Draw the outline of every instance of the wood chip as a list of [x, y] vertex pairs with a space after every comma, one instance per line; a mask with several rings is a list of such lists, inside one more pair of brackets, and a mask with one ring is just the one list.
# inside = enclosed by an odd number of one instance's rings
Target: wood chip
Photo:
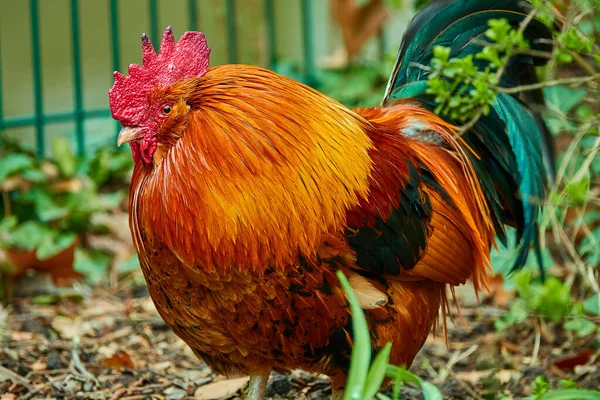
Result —
[[202, 400], [216, 400], [224, 398], [229, 398], [246, 385], [249, 381], [250, 377], [243, 377], [223, 380], [205, 385], [200, 387], [195, 391], [194, 398]]

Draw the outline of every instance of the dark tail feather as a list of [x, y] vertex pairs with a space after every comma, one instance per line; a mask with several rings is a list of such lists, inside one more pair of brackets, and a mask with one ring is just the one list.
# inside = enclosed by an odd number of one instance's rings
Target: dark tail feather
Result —
[[[533, 112], [538, 128], [542, 134], [542, 144], [545, 167], [548, 174], [548, 183], [551, 188], [556, 184], [556, 165], [555, 148], [553, 138], [542, 117], [543, 110], [546, 108], [545, 98], [541, 89], [536, 89], [523, 92], [521, 96], [525, 105], [528, 105]], [[529, 68], [524, 70], [519, 80], [519, 85], [531, 85], [539, 82], [535, 70]]]
[[[489, 203], [495, 225], [501, 240], [505, 237], [504, 224], [513, 225], [517, 228], [520, 251], [513, 270], [522, 267], [526, 262], [531, 246], [541, 262], [537, 221], [548, 184], [554, 181], [554, 161], [552, 139], [540, 116], [540, 110], [544, 103], [543, 92], [534, 90], [522, 94], [521, 100], [516, 96], [500, 93], [489, 115], [482, 117], [473, 128], [463, 135], [464, 141], [481, 156], [470, 157]], [[384, 104], [400, 99], [413, 98], [420, 101], [433, 111], [436, 105], [432, 97], [426, 94], [429, 71], [420, 67], [431, 63], [434, 46], [445, 46], [451, 48], [451, 57], [463, 57], [476, 54], [483, 49], [479, 39], [487, 31], [489, 19], [507, 19], [515, 28], [527, 18], [528, 12], [523, 6], [526, 2], [519, 0], [434, 0], [428, 5], [411, 21], [401, 44], [398, 57], [384, 97]], [[546, 60], [528, 55], [518, 55], [511, 59], [501, 80], [501, 86], [509, 87], [537, 82], [534, 67], [545, 64]], [[551, 51], [551, 33], [541, 22], [533, 20], [526, 27], [524, 35], [534, 50]]]

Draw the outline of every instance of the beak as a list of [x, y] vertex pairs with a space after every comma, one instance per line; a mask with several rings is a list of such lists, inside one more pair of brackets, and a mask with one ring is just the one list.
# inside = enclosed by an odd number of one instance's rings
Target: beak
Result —
[[117, 143], [118, 147], [125, 143], [141, 138], [142, 134], [140, 128], [124, 127], [120, 132], [118, 136]]

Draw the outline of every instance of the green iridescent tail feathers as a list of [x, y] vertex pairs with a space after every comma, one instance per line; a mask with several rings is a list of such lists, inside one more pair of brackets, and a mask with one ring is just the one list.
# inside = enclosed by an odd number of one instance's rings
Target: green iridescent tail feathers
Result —
[[[554, 162], [551, 138], [539, 114], [531, 110], [539, 111], [543, 105], [543, 96], [540, 91], [514, 94], [498, 93], [489, 113], [479, 118], [472, 128], [463, 134], [463, 139], [479, 156], [470, 156], [488, 203], [500, 242], [507, 244], [507, 236], [504, 226], [509, 225], [516, 227], [519, 254], [511, 271], [521, 268], [526, 262], [532, 245], [535, 249], [542, 274], [537, 222], [548, 186], [554, 181]], [[420, 101], [433, 111], [436, 107], [435, 97], [427, 94], [429, 69], [422, 67], [431, 65], [434, 47], [441, 46], [450, 48], [450, 58], [461, 58], [482, 52], [489, 19], [506, 19], [515, 29], [528, 18], [527, 2], [520, 0], [434, 0], [418, 13], [411, 22], [404, 36], [393, 72], [390, 78], [383, 103], [389, 103], [395, 100], [412, 98]], [[533, 57], [531, 53], [518, 53], [510, 59], [500, 80], [500, 87], [511, 87], [537, 82], [534, 68], [545, 63], [544, 59]], [[523, 33], [531, 49], [548, 52], [552, 50], [552, 36], [547, 27], [533, 18], [528, 23]], [[461, 124], [446, 117], [441, 117], [457, 125]]]

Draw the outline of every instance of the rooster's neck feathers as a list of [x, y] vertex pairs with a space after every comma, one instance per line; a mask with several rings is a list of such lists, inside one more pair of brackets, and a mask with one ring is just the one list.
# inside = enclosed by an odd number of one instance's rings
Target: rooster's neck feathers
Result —
[[133, 189], [141, 192], [137, 218], [142, 227], [152, 231], [186, 263], [208, 269], [242, 265], [250, 269], [266, 268], [270, 265], [284, 266], [301, 256], [312, 257], [324, 231], [340, 229], [345, 222], [345, 211], [368, 193], [368, 177], [372, 166], [369, 154], [371, 143], [366, 133], [367, 122], [356, 114], [304, 85], [262, 69], [245, 66], [224, 66], [211, 69], [199, 82], [194, 93], [188, 100], [192, 106], [183, 135], [172, 147], [159, 165], [150, 168], [138, 166], [148, 177], [134, 182]]

